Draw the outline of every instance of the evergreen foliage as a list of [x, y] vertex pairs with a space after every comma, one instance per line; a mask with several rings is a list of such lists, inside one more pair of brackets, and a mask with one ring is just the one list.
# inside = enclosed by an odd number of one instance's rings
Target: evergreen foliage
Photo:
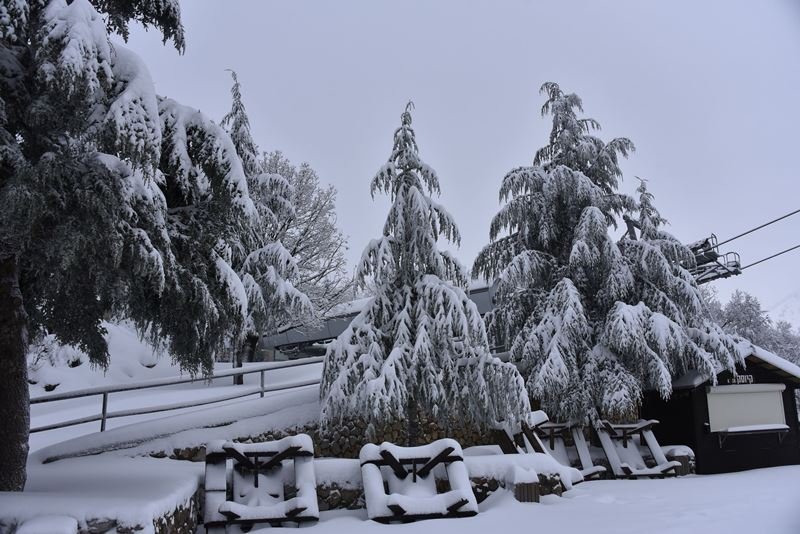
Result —
[[[485, 318], [495, 345], [506, 345], [526, 380], [527, 388], [552, 418], [584, 422], [604, 417], [623, 419], [635, 417], [644, 389], [655, 389], [665, 398], [671, 394], [671, 378], [691, 368], [712, 376], [715, 369], [732, 368], [738, 357], [733, 340], [708, 318], [697, 287], [687, 270], [694, 258], [688, 249], [660, 228], [665, 222], [656, 210], [644, 182], [640, 185], [638, 201], [617, 192], [622, 175], [618, 162], [635, 148], [630, 140], [620, 137], [606, 143], [592, 133], [600, 127], [594, 119], [579, 118], [583, 105], [577, 95], [564, 93], [556, 83], [545, 83], [541, 91], [548, 96], [541, 113], [553, 116], [549, 144], [537, 151], [532, 167], [515, 168], [504, 177], [500, 189], [501, 209], [492, 222], [490, 232], [491, 243], [479, 253], [472, 274], [497, 281], [497, 307]], [[640, 237], [628, 236], [618, 243], [608, 235], [618, 216], [635, 211]]]
[[157, 98], [148, 71], [136, 55], [109, 39], [109, 29], [126, 36], [129, 20], [155, 26], [181, 50], [184, 41], [177, 0], [134, 1], [100, 0], [99, 11], [87, 0], [0, 0], [0, 281], [0, 293], [13, 296], [0, 301], [0, 315], [6, 318], [0, 327], [0, 354], [9, 373], [0, 375], [0, 419], [9, 424], [2, 449], [21, 452], [0, 459], [0, 490], [20, 489], [24, 483], [28, 406], [25, 364], [29, 326], [34, 335], [47, 333], [86, 352], [94, 364], [106, 365], [108, 356], [101, 320], [122, 317], [131, 318], [143, 334], [165, 340], [169, 351], [189, 373], [210, 372], [216, 355], [239, 342], [250, 310], [245, 285], [234, 268], [233, 249], [262, 222], [251, 199], [242, 163], [228, 134], [199, 112], [167, 98]]
[[371, 181], [371, 192], [388, 194], [392, 202], [382, 236], [371, 241], [361, 257], [356, 276], [357, 284], [374, 279], [377, 294], [327, 351], [321, 387], [323, 433], [344, 421], [356, 419], [369, 423], [368, 438], [376, 440], [386, 424], [401, 420], [407, 425], [406, 440], [411, 444], [417, 442], [420, 421], [436, 421], [444, 430], [456, 426], [482, 428], [502, 422], [513, 423], [526, 415], [529, 407], [522, 380], [514, 367], [501, 362], [490, 355], [484, 326], [476, 307], [465, 294], [466, 273], [454, 257], [436, 247], [440, 236], [458, 244], [461, 239], [452, 216], [430, 196], [440, 192], [436, 172], [420, 159], [413, 129], [409, 103], [395, 132], [392, 155]]
[[288, 180], [279, 174], [266, 172], [258, 156], [258, 148], [252, 137], [249, 120], [241, 95], [241, 87], [235, 72], [231, 71], [233, 82], [231, 91], [233, 107], [220, 122], [228, 131], [242, 163], [250, 194], [258, 213], [258, 221], [249, 228], [236, 243], [232, 251], [233, 267], [242, 281], [247, 295], [248, 306], [246, 332], [251, 344], [250, 350], [254, 350], [253, 344], [259, 335], [272, 332], [294, 315], [306, 316], [312, 313], [312, 305], [308, 297], [291, 283], [299, 278], [299, 271], [295, 256], [276, 237], [277, 229], [295, 215], [292, 188]]

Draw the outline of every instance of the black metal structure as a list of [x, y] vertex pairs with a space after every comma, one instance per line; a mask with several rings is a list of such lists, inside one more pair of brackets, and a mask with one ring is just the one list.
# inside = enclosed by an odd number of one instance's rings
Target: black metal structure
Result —
[[738, 253], [734, 252], [720, 253], [717, 236], [712, 234], [707, 238], [703, 239], [688, 245], [695, 257], [695, 266], [689, 269], [690, 273], [694, 276], [698, 284], [701, 284], [741, 274], [741, 261]]

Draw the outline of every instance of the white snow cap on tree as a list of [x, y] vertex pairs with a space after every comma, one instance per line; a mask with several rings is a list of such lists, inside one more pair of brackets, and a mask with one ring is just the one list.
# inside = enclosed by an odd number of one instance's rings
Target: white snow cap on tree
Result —
[[232, 71], [232, 110], [222, 118], [221, 124], [229, 133], [236, 152], [240, 157], [249, 192], [259, 219], [234, 243], [232, 258], [233, 266], [241, 278], [247, 298], [248, 306], [246, 316], [245, 333], [252, 337], [276, 330], [293, 315], [310, 315], [313, 307], [308, 297], [293, 284], [299, 277], [297, 261], [278, 239], [273, 239], [277, 228], [285, 220], [293, 216], [292, 187], [284, 177], [275, 173], [264, 172], [262, 163], [258, 158], [258, 148], [251, 135], [249, 119], [242, 99], [240, 84], [236, 72]]
[[376, 295], [344, 332], [328, 348], [321, 387], [323, 429], [333, 427], [341, 421], [354, 419], [366, 422], [375, 432], [391, 422], [404, 421], [408, 426], [408, 441], [414, 441], [414, 426], [422, 418], [437, 421], [445, 430], [454, 426], [484, 428], [506, 422], [513, 424], [526, 416], [530, 409], [522, 378], [513, 366], [501, 362], [490, 355], [483, 322], [475, 305], [465, 294], [466, 277], [463, 267], [449, 254], [438, 249], [437, 240], [442, 236], [458, 244], [460, 239], [456, 225], [448, 212], [429, 196], [440, 191], [435, 171], [420, 160], [413, 130], [409, 103], [394, 137], [394, 146], [389, 160], [372, 179], [371, 191], [389, 194], [392, 202], [382, 236], [371, 241], [363, 253], [356, 275], [357, 283], [362, 284], [370, 277], [375, 281]]
[[[652, 196], [641, 182], [638, 202], [616, 191], [622, 174], [617, 159], [633, 151], [633, 143], [622, 137], [606, 143], [590, 133], [600, 126], [595, 120], [577, 117], [583, 106], [576, 95], [563, 93], [557, 84], [547, 83], [541, 87], [548, 97], [541, 114], [552, 114], [553, 125], [548, 145], [537, 151], [533, 166], [511, 170], [500, 185], [500, 200], [504, 205], [491, 223], [491, 242], [478, 256], [472, 274], [497, 281], [497, 306], [486, 318], [496, 345], [509, 345], [512, 359], [525, 377], [528, 389], [553, 419], [583, 422], [601, 417], [623, 419], [636, 417], [643, 390], [654, 389], [666, 398], [670, 395], [672, 378], [694, 368], [711, 377], [720, 369], [732, 369], [739, 359], [732, 340], [706, 314], [697, 285], [687, 270], [695, 259], [689, 250], [659, 227], [665, 222], [652, 205]], [[609, 225], [616, 225], [616, 216], [634, 211], [641, 238], [629, 235], [617, 244], [608, 233]]]
[[[254, 246], [238, 257], [232, 249], [261, 233], [262, 215], [252, 200], [247, 176], [232, 139], [225, 130], [198, 111], [167, 98], [156, 96], [150, 73], [140, 58], [123, 46], [109, 41], [109, 28], [126, 36], [129, 20], [157, 27], [181, 49], [184, 42], [176, 0], [129, 2], [121, 0], [51, 0], [43, 2], [0, 2], [0, 38], [5, 44], [4, 65], [18, 72], [6, 79], [0, 103], [0, 137], [7, 148], [0, 157], [13, 163], [12, 172], [0, 177], [3, 235], [25, 244], [20, 253], [20, 267], [27, 282], [23, 290], [33, 332], [54, 333], [61, 342], [78, 345], [101, 365], [108, 357], [100, 320], [111, 315], [130, 318], [144, 333], [168, 339], [169, 351], [190, 371], [211, 371], [216, 354], [238, 342], [254, 310], [265, 310], [252, 291], [256, 279], [260, 287], [270, 286], [282, 306], [292, 297], [292, 287], [279, 282], [296, 268], [275, 247]], [[62, 277], [42, 276], [40, 266], [59, 266]], [[287, 197], [284, 182], [269, 187]], [[48, 238], [26, 238], [33, 228]], [[257, 263], [256, 257], [271, 261], [271, 269]], [[256, 188], [270, 180], [262, 176], [253, 182]], [[246, 270], [238, 270], [253, 251]], [[266, 220], [275, 213], [263, 209]], [[23, 139], [26, 152], [18, 150]]]

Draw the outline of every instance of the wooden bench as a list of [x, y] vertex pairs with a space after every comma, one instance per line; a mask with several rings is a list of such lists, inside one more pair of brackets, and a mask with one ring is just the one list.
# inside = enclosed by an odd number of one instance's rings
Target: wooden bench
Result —
[[[288, 522], [295, 523], [318, 521], [319, 516], [313, 460], [313, 444], [309, 436], [302, 434], [271, 442], [248, 444], [220, 441], [209, 443], [206, 452], [204, 524], [209, 534], [225, 533], [227, 525], [236, 524], [246, 530], [261, 522], [278, 527]], [[285, 461], [292, 461], [294, 472], [294, 496], [286, 498], [282, 473]]]
[[[460, 445], [452, 439], [443, 439], [421, 447], [401, 447], [386, 443], [380, 445], [368, 444], [361, 448], [360, 459], [368, 517], [381, 523], [406, 522], [426, 519], [475, 516], [478, 512], [477, 503], [472, 490]], [[439, 492], [433, 470], [442, 465], [450, 487], [449, 491]]]
[[[652, 427], [657, 424], [658, 420], [644, 420], [631, 424], [613, 424], [604, 419], [595, 429], [613, 472], [616, 477], [625, 478], [637, 478], [641, 477], [660, 478], [668, 476], [677, 476], [681, 463], [667, 460], [652, 431]], [[642, 456], [634, 439], [638, 433], [640, 443], [647, 446], [655, 463], [655, 466], [648, 466]], [[624, 454], [627, 461], [623, 461], [620, 457], [620, 453]]]

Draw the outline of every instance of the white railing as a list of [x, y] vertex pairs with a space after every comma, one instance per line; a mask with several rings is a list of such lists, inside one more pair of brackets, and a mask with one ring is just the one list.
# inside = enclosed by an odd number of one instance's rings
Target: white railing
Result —
[[[170, 377], [110, 386], [102, 386], [67, 392], [41, 395], [30, 399], [31, 404], [47, 403], [94, 396], [101, 396], [101, 411], [97, 414], [63, 421], [31, 428], [30, 433], [47, 431], [96, 421], [100, 421], [100, 432], [105, 431], [107, 419], [163, 412], [217, 403], [257, 394], [263, 397], [267, 393], [319, 384], [319, 378], [272, 386], [265, 386], [265, 375], [268, 371], [320, 363], [324, 360], [323, 356], [284, 362], [273, 362], [258, 364], [216, 372], [209, 376], [191, 377]], [[206, 398], [185, 402], [114, 411], [108, 412], [108, 399], [110, 394], [127, 391], [139, 390], [195, 382], [210, 382], [215, 379], [249, 374], [260, 373], [260, 386], [238, 386], [236, 393], [230, 393], [211, 398]]]

